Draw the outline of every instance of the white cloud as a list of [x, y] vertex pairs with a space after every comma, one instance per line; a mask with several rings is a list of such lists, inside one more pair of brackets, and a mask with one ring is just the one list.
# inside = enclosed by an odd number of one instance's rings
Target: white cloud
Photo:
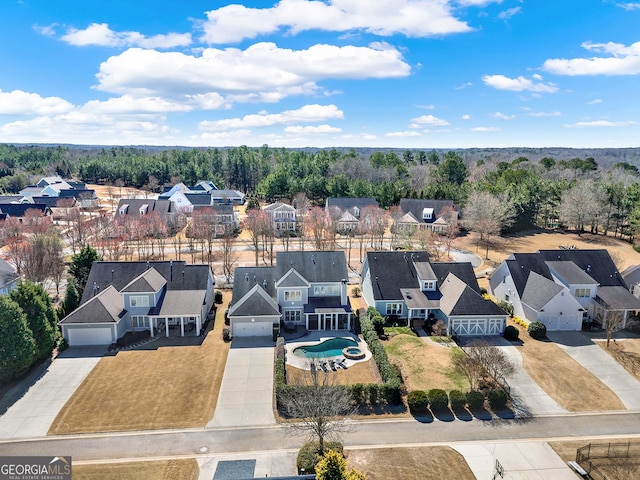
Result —
[[531, 112], [526, 114], [533, 117], [553, 117], [562, 116], [561, 112], [557, 111], [552, 111], [550, 112]]
[[38, 94], [26, 92], [19, 90], [14, 90], [10, 92], [4, 92], [0, 89], [0, 115], [46, 115], [57, 114], [71, 111], [74, 107], [70, 102], [58, 97], [43, 97]]
[[417, 137], [422, 136], [419, 132], [413, 131], [399, 131], [395, 132], [389, 132], [384, 135], [387, 137]]
[[543, 69], [552, 73], [560, 75], [578, 76], [579, 75], [605, 75], [609, 76], [618, 75], [633, 75], [640, 74], [640, 41], [628, 46], [622, 44], [610, 42], [608, 43], [598, 43], [584, 42], [581, 46], [585, 49], [592, 52], [603, 54], [607, 56], [585, 58], [563, 59], [549, 59], [544, 62]]
[[467, 87], [473, 86], [473, 83], [469, 82], [467, 82], [463, 84], [453, 88], [456, 90], [461, 90], [466, 88]]
[[514, 7], [503, 11], [498, 14], [498, 19], [506, 21], [515, 15], [521, 13], [521, 7]]
[[470, 120], [471, 118], [472, 117], [468, 114], [463, 114], [465, 115], [462, 115], [461, 119], [464, 120]]
[[556, 85], [552, 83], [542, 83], [539, 75], [533, 76], [534, 80], [538, 80], [538, 82], [526, 78], [522, 76], [518, 76], [517, 78], [510, 78], [503, 75], [486, 75], [481, 78], [486, 85], [500, 90], [521, 91], [527, 91], [541, 93], [553, 93], [559, 91]]
[[410, 72], [410, 66], [403, 61], [401, 52], [386, 44], [378, 43], [375, 47], [335, 46], [320, 44], [312, 46], [305, 50], [282, 49], [271, 43], [257, 43], [244, 50], [232, 48], [222, 50], [210, 48], [202, 51], [198, 56], [175, 52], [163, 52], [133, 48], [111, 57], [100, 65], [97, 89], [110, 92], [137, 96], [170, 98], [176, 101], [191, 101], [195, 96], [216, 93], [231, 102], [276, 102], [288, 96], [316, 94], [322, 90], [315, 82], [327, 79], [353, 79], [406, 77]]
[[449, 125], [449, 122], [443, 119], [441, 119], [432, 115], [421, 115], [423, 116], [416, 117], [411, 119], [411, 123], [410, 128], [416, 128], [438, 126], [445, 126]]
[[588, 101], [587, 104], [590, 105], [594, 105], [602, 103], [602, 99], [593, 99], [595, 100]]
[[202, 130], [213, 131], [217, 131], [241, 128], [264, 127], [276, 125], [283, 125], [301, 122], [314, 122], [325, 121], [331, 119], [342, 119], [345, 113], [334, 105], [315, 105], [306, 105], [296, 110], [289, 110], [274, 114], [263, 113], [247, 115], [241, 118], [234, 118], [211, 121], [202, 121], [199, 126]]
[[52, 24], [45, 26], [37, 25], [37, 24], [33, 26], [34, 30], [40, 34], [46, 36], [53, 36], [56, 34], [56, 30], [57, 24]]
[[634, 125], [637, 123], [633, 121], [617, 121], [599, 120], [594, 121], [585, 121], [577, 122], [573, 124], [565, 124], [564, 126], [568, 128], [581, 128], [604, 127], [624, 127]]
[[366, 0], [329, 0], [327, 3], [315, 0], [282, 0], [270, 8], [250, 8], [237, 4], [229, 5], [206, 12], [207, 19], [202, 25], [204, 32], [203, 41], [212, 44], [238, 42], [244, 39], [271, 34], [284, 30], [294, 34], [314, 29], [341, 32], [352, 30], [359, 30], [383, 36], [401, 34], [411, 37], [419, 37], [471, 31], [466, 23], [454, 17], [449, 3], [442, 0], [377, 0], [373, 2]]
[[85, 46], [128, 47], [135, 46], [145, 48], [162, 48], [183, 47], [191, 44], [191, 33], [186, 33], [182, 34], [176, 33], [171, 33], [164, 35], [156, 35], [148, 37], [138, 32], [116, 32], [110, 29], [107, 23], [92, 23], [87, 28], [82, 30], [74, 28], [68, 29], [65, 35], [61, 36], [61, 40], [75, 46]]
[[339, 128], [324, 124], [325, 125], [311, 126], [289, 126], [284, 129], [287, 134], [306, 135], [324, 135], [332, 133], [338, 133], [343, 131]]
[[137, 98], [130, 95], [122, 95], [124, 96], [109, 99], [105, 101], [92, 100], [83, 105], [80, 110], [90, 112], [112, 114], [145, 113], [186, 112], [193, 109], [188, 105], [168, 101], [164, 99], [155, 97]]
[[502, 3], [502, 0], [458, 0], [455, 2], [462, 6], [485, 6], [491, 3], [498, 3], [498, 4]]
[[636, 10], [640, 9], [640, 3], [632, 2], [628, 3], [618, 3], [617, 6], [622, 8], [625, 10], [629, 11]]
[[500, 112], [496, 112], [490, 115], [492, 116], [492, 117], [504, 120], [511, 120], [516, 118], [516, 116], [514, 115], [510, 115], [504, 114]]
[[474, 127], [470, 129], [471, 131], [478, 132], [495, 132], [502, 131], [502, 129], [498, 127], [485, 127], [482, 126], [478, 127]]

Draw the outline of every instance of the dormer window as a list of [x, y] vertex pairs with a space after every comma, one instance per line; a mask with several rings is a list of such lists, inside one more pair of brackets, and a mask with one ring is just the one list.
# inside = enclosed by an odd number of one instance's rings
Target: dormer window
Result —
[[360, 216], [360, 209], [358, 207], [354, 207], [353, 212], [354, 217], [359, 218]]
[[128, 210], [129, 205], [128, 204], [123, 204], [120, 208], [119, 210], [119, 214], [122, 215], [126, 215]]
[[422, 218], [424, 220], [432, 220], [433, 218], [434, 209], [432, 208], [425, 208], [423, 209]]
[[148, 213], [148, 209], [149, 205], [148, 204], [144, 204], [140, 207], [139, 212], [139, 214], [142, 215], [144, 215]]
[[424, 281], [423, 282], [422, 289], [425, 291], [435, 291], [436, 283], [434, 280], [426, 280]]

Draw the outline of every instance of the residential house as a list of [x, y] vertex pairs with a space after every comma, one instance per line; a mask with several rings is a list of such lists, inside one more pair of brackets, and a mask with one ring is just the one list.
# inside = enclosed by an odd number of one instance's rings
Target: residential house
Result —
[[58, 176], [51, 177], [43, 177], [36, 185], [30, 186], [20, 191], [20, 195], [27, 198], [34, 197], [73, 198], [79, 203], [81, 207], [87, 209], [99, 207], [99, 200], [95, 190], [88, 189], [85, 183], [69, 180], [65, 180]]
[[326, 199], [325, 207], [325, 211], [329, 214], [333, 215], [332, 211], [339, 212], [337, 219], [337, 230], [340, 232], [353, 232], [358, 228], [362, 213], [366, 208], [379, 207], [378, 201], [371, 197], [331, 197]]
[[197, 209], [193, 215], [194, 221], [197, 218], [208, 225], [213, 225], [215, 234], [217, 236], [222, 236], [230, 232], [235, 232], [239, 227], [239, 221], [238, 216], [232, 205], [214, 205], [212, 206], [207, 206]]
[[148, 330], [151, 336], [199, 335], [213, 304], [214, 275], [209, 265], [188, 265], [182, 261], [138, 262], [94, 262], [79, 307], [60, 321], [63, 337], [72, 345], [104, 345], [114, 343], [127, 332]]
[[0, 259], [0, 294], [9, 294], [11, 290], [17, 288], [19, 279], [20, 278], [15, 268], [3, 259]]
[[608, 314], [618, 312], [622, 317], [623, 329], [630, 314], [640, 309], [640, 299], [633, 296], [612, 260], [607, 250], [588, 250], [569, 249], [565, 250], [543, 250], [533, 253], [511, 254], [489, 277], [489, 291], [497, 300], [509, 302], [513, 305], [515, 315], [530, 321], [538, 321], [544, 323], [548, 331], [567, 330], [580, 330], [584, 322], [600, 324], [604, 328]]
[[624, 280], [628, 286], [630, 291], [635, 297], [640, 298], [640, 265], [633, 265], [624, 270], [621, 274]]
[[447, 325], [447, 335], [468, 336], [497, 335], [502, 333], [506, 325], [507, 313], [492, 302], [482, 297], [471, 262], [430, 262], [428, 253], [424, 251], [408, 251], [406, 252], [368, 252], [361, 271], [362, 294], [368, 306], [374, 307], [384, 316], [406, 319], [414, 326], [434, 323], [440, 319]]
[[438, 233], [445, 233], [450, 224], [457, 224], [459, 214], [451, 200], [406, 199], [401, 199], [399, 206], [404, 215], [397, 221], [397, 228], [402, 229], [408, 229], [412, 231], [419, 229], [427, 228]]
[[52, 209], [45, 204], [27, 203], [0, 203], [0, 215], [7, 217], [19, 218], [22, 222], [26, 213], [31, 211], [37, 214], [41, 217], [50, 217], [52, 214]]
[[275, 267], [240, 267], [235, 270], [233, 295], [228, 314], [232, 336], [248, 336], [271, 335], [273, 327], [282, 321], [286, 326], [299, 326], [309, 330], [328, 330], [351, 329], [352, 310], [347, 293], [348, 274], [345, 255], [342, 251], [302, 251], [298, 252], [278, 252]]
[[172, 225], [175, 219], [176, 211], [175, 204], [168, 200], [145, 199], [132, 198], [128, 199], [120, 199], [115, 214], [115, 218], [135, 218], [147, 215], [153, 213], [157, 214], [159, 218], [167, 224]]
[[236, 190], [219, 190], [213, 182], [209, 181], [200, 181], [196, 185], [189, 187], [182, 183], [177, 184], [171, 187], [167, 186], [162, 194], [159, 195], [159, 199], [173, 201], [180, 210], [190, 214], [195, 208], [205, 206], [220, 205], [224, 204], [233, 205], [243, 205], [245, 202], [245, 194]]
[[273, 227], [277, 235], [282, 234], [282, 232], [296, 232], [296, 209], [290, 205], [280, 202], [276, 202], [265, 206], [262, 210], [269, 215], [272, 221]]

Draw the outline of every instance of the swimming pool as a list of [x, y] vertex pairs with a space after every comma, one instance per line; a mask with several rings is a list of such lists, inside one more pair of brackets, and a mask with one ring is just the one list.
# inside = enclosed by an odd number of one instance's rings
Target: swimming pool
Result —
[[324, 341], [318, 344], [302, 346], [294, 349], [293, 352], [296, 356], [307, 358], [325, 358], [343, 355], [342, 350], [347, 347], [358, 346], [357, 342], [346, 338], [333, 338]]

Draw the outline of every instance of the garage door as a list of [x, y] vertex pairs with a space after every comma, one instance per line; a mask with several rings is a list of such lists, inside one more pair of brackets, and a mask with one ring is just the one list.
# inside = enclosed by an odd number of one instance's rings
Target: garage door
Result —
[[112, 343], [112, 331], [111, 327], [87, 328], [76, 327], [67, 329], [69, 345], [73, 346], [80, 345], [108, 345]]
[[460, 336], [472, 336], [487, 335], [487, 319], [451, 319], [451, 333]]
[[272, 322], [248, 322], [246, 323], [235, 323], [232, 334], [235, 336], [272, 336]]
[[581, 329], [581, 317], [575, 316], [569, 316], [565, 315], [563, 316], [550, 316], [543, 319], [542, 321], [545, 325], [548, 331], [575, 331]]

